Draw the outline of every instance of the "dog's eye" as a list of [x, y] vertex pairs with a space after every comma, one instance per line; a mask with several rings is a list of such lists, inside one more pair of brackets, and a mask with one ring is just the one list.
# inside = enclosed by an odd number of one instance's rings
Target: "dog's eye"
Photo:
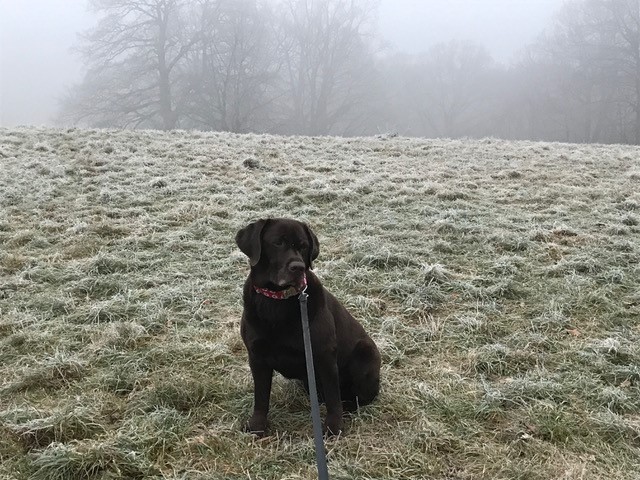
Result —
[[277, 247], [281, 247], [284, 246], [285, 243], [283, 239], [278, 239], [273, 242], [273, 245]]

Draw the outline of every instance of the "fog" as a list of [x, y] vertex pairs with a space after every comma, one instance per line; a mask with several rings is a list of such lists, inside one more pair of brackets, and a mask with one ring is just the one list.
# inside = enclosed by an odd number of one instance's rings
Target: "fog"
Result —
[[[166, 21], [153, 18], [157, 9], [126, 10], [139, 0], [93, 0], [93, 11], [86, 0], [0, 0], [0, 125], [69, 125], [126, 128], [192, 129], [318, 135], [368, 135], [384, 133], [433, 137], [475, 137], [488, 136], [583, 142], [640, 143], [640, 86], [629, 64], [627, 40], [637, 32], [601, 33], [621, 25], [640, 25], [637, 15], [639, 0], [528, 0], [221, 0], [171, 0], [161, 2]], [[121, 28], [136, 30], [142, 40], [118, 37]]]
[[[80, 58], [72, 52], [78, 34], [92, 27], [97, 19], [84, 0], [0, 0], [0, 126], [13, 126], [21, 124], [53, 125], [59, 102], [66, 87], [80, 80], [83, 71]], [[434, 44], [456, 38], [471, 39], [485, 44], [498, 59], [506, 61], [519, 48], [541, 31], [558, 4], [558, 0], [537, 0], [525, 2], [515, 2], [511, 0], [380, 0], [378, 18], [380, 34], [388, 48], [417, 54]]]
[[530, 0], [524, 1], [500, 0], [384, 0], [380, 3], [379, 22], [381, 34], [391, 47], [397, 50], [412, 54], [421, 53], [436, 44], [456, 39], [461, 40], [469, 40], [485, 46], [496, 60], [503, 62], [509, 62], [517, 51], [533, 40], [549, 25], [553, 15], [563, 0]]
[[80, 59], [72, 54], [71, 48], [77, 38], [77, 33], [90, 27], [95, 18], [88, 13], [86, 3], [82, 0], [0, 0], [0, 126], [12, 126], [20, 124], [51, 125], [58, 106], [58, 102], [66, 87], [81, 78], [82, 66]]

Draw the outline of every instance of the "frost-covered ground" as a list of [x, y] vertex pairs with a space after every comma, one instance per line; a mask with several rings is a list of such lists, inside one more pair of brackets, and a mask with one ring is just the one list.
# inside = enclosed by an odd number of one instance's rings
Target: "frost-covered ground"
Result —
[[239, 334], [240, 294], [248, 263], [232, 242], [237, 229], [259, 216], [290, 216], [310, 222], [321, 240], [317, 273], [374, 336], [384, 357], [381, 398], [347, 421], [346, 435], [328, 443], [331, 478], [542, 479], [633, 479], [640, 473], [640, 148], [622, 146], [593, 146], [487, 140], [457, 141], [396, 138], [308, 138], [249, 135], [82, 130], [0, 129], [0, 478], [59, 479], [146, 478], [197, 479], [313, 479], [314, 457], [307, 398], [294, 385], [278, 377], [274, 385], [270, 437], [257, 441], [239, 430], [252, 404], [250, 373]]

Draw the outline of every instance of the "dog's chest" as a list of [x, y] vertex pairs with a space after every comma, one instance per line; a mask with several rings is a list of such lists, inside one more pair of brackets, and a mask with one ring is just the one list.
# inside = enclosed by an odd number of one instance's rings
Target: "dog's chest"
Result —
[[251, 347], [254, 352], [264, 359], [267, 364], [287, 378], [304, 378], [306, 374], [305, 357], [301, 323], [300, 322], [299, 310], [288, 305], [280, 305], [279, 308], [266, 309], [260, 310], [258, 321], [260, 325], [255, 338]]
[[297, 328], [301, 328], [300, 309], [299, 304], [296, 298], [285, 300], [277, 300], [268, 298], [257, 294], [254, 298], [255, 304], [255, 315], [260, 326], [268, 328], [269, 332], [264, 333], [276, 335], [285, 334]]
[[255, 339], [252, 343], [251, 348], [257, 355], [261, 357], [266, 364], [283, 375], [288, 378], [302, 378], [306, 375], [305, 356], [301, 331], [297, 336], [297, 332], [290, 332], [285, 336], [262, 336]]

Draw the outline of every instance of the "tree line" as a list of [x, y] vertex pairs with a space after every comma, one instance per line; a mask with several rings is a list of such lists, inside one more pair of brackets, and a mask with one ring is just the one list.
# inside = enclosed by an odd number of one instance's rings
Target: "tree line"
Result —
[[493, 136], [512, 139], [640, 144], [640, 0], [575, 0], [564, 3], [550, 26], [509, 65], [497, 63], [482, 45], [458, 40], [433, 46], [420, 55], [390, 54], [383, 49], [375, 28], [376, 8], [372, 0], [91, 0], [90, 4], [100, 15], [98, 25], [82, 36], [78, 48], [87, 70], [83, 81], [70, 88], [61, 105], [60, 122], [100, 127], [185, 129], [315, 135], [367, 135], [385, 133], [432, 137], [470, 137]]

